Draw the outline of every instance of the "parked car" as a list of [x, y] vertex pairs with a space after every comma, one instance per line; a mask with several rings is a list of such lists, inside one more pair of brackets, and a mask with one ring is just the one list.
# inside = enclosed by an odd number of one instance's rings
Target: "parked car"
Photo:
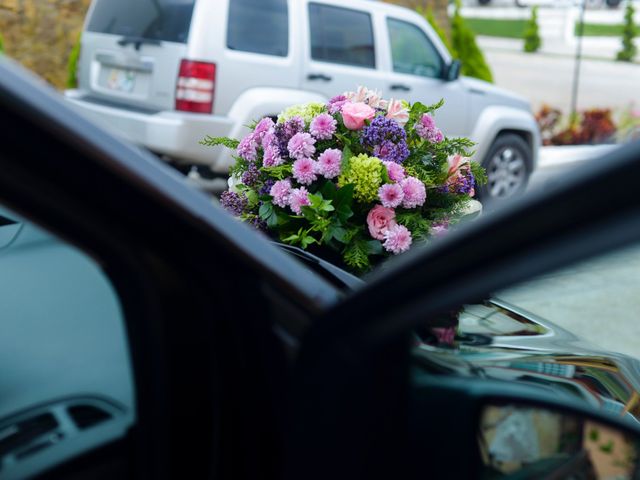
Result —
[[[214, 205], [208, 197], [188, 187], [183, 178], [150, 155], [120, 141], [71, 111], [55, 93], [2, 59], [0, 71], [0, 141], [0, 202], [4, 208], [0, 231], [3, 374], [0, 378], [0, 473], [3, 478], [252, 478], [322, 479], [331, 478], [504, 478], [517, 473], [529, 478], [575, 474], [588, 478], [614, 467], [616, 475], [630, 479], [638, 472], [640, 429], [626, 413], [637, 409], [637, 363], [620, 361], [611, 354], [595, 360], [576, 344], [573, 371], [566, 354], [552, 358], [538, 348], [550, 332], [561, 346], [569, 337], [501, 302], [478, 303], [492, 292], [566, 264], [640, 241], [640, 200], [633, 189], [640, 178], [637, 144], [619, 150], [597, 165], [580, 170], [564, 188], [512, 204], [510, 208], [475, 221], [426, 248], [414, 248], [349, 292], [320, 275]], [[451, 351], [416, 340], [416, 332], [437, 326], [443, 314], [464, 304], [476, 304], [487, 309], [468, 313], [482, 321], [506, 310], [509, 326], [493, 337], [496, 349], [477, 349], [477, 343]], [[597, 410], [610, 391], [631, 400], [623, 408]], [[531, 332], [531, 352], [504, 338], [514, 333]], [[114, 386], [121, 371], [125, 384]]]
[[314, 101], [326, 102], [330, 97], [362, 85], [411, 102], [435, 103], [444, 97], [446, 104], [437, 117], [438, 125], [450, 136], [470, 136], [477, 144], [475, 157], [489, 169], [489, 185], [483, 192], [487, 198], [505, 198], [522, 191], [537, 162], [540, 135], [528, 103], [516, 95], [475, 79], [459, 78], [460, 64], [453, 60], [435, 32], [421, 16], [405, 8], [378, 2], [355, 0], [346, 5], [341, 0], [229, 0], [213, 2], [198, 0], [139, 1], [134, 11], [126, 0], [94, 0], [87, 16], [79, 64], [78, 89], [66, 92], [70, 102], [93, 121], [187, 168], [194, 163], [225, 175], [232, 161], [229, 152], [208, 149], [198, 144], [206, 135], [240, 137], [247, 132], [246, 125], [264, 116], [274, 116], [292, 104]]

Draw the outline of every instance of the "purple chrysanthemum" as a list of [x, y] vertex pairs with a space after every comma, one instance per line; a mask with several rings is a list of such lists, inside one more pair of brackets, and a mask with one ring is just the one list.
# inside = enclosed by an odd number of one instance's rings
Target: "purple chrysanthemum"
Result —
[[242, 214], [247, 206], [247, 201], [246, 197], [242, 194], [235, 193], [227, 190], [222, 193], [220, 199], [221, 204], [224, 208], [235, 216], [238, 216]]
[[257, 157], [257, 150], [258, 144], [255, 135], [252, 133], [243, 138], [240, 142], [237, 148], [237, 152], [238, 156], [249, 162], [254, 162]]
[[331, 98], [327, 104], [327, 108], [330, 114], [335, 114], [341, 111], [343, 105], [349, 101], [347, 97], [343, 95], [338, 95]]
[[381, 116], [376, 116], [369, 125], [364, 127], [361, 139], [361, 144], [366, 147], [372, 148], [374, 155], [383, 160], [401, 163], [409, 156], [409, 150], [406, 143], [406, 133], [402, 127], [394, 120]]
[[283, 208], [289, 204], [289, 199], [291, 191], [291, 183], [289, 179], [286, 179], [275, 182], [271, 188], [269, 193], [273, 198], [273, 202], [274, 204]]
[[309, 192], [307, 191], [305, 187], [302, 187], [291, 190], [289, 198], [289, 205], [292, 211], [298, 215], [300, 215], [302, 211], [302, 206], [308, 206], [311, 204], [308, 196]]
[[398, 184], [385, 184], [380, 187], [378, 193], [379, 199], [384, 207], [391, 208], [395, 208], [399, 206], [402, 202], [404, 197], [404, 193], [402, 187]]
[[340, 174], [341, 170], [342, 156], [342, 152], [337, 149], [327, 149], [318, 157], [318, 173], [328, 179], [334, 178]]
[[311, 121], [310, 126], [310, 133], [316, 138], [320, 140], [326, 140], [330, 139], [336, 130], [337, 122], [332, 116], [326, 113], [322, 113]]
[[314, 161], [309, 158], [300, 158], [294, 162], [293, 167], [293, 177], [301, 184], [306, 185], [310, 184], [317, 179], [317, 175], [318, 167], [315, 161]]
[[424, 183], [415, 177], [406, 177], [400, 184], [404, 194], [402, 205], [405, 208], [415, 208], [423, 205], [426, 200], [426, 189]]
[[309, 133], [296, 133], [290, 140], [287, 146], [290, 157], [298, 160], [311, 157], [315, 152], [315, 147], [314, 145], [316, 141]]
[[408, 250], [412, 243], [412, 239], [410, 231], [404, 225], [395, 225], [386, 231], [384, 238], [383, 247], [388, 251], [394, 254], [399, 254]]
[[401, 182], [405, 177], [405, 171], [403, 167], [397, 163], [388, 161], [383, 161], [384, 164], [387, 170], [388, 175], [391, 180], [395, 182]]

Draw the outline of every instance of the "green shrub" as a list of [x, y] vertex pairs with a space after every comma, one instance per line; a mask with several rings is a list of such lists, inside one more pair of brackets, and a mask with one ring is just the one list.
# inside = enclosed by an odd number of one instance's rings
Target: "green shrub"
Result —
[[533, 7], [531, 12], [531, 16], [527, 24], [524, 34], [524, 51], [528, 53], [533, 53], [538, 51], [541, 46], [541, 39], [539, 34], [538, 19], [538, 6]]
[[621, 61], [632, 62], [637, 53], [637, 49], [634, 43], [634, 39], [637, 35], [637, 29], [633, 19], [635, 11], [631, 0], [628, 0], [625, 13], [625, 22], [623, 27], [622, 40], [622, 50], [617, 53], [617, 60]]
[[477, 45], [474, 32], [469, 27], [460, 13], [460, 0], [456, 0], [456, 5], [454, 14], [451, 24], [451, 54], [462, 62], [462, 74], [480, 79], [489, 82], [493, 82], [493, 76], [481, 50]]
[[77, 40], [72, 49], [70, 53], [67, 65], [67, 76], [66, 87], [71, 89], [73, 88], [77, 88], [77, 74], [81, 45], [81, 35], [79, 35]]
[[425, 9], [418, 7], [417, 10], [426, 19], [445, 45], [450, 52], [452, 50], [450, 42], [444, 30], [438, 23], [434, 15], [431, 5]]

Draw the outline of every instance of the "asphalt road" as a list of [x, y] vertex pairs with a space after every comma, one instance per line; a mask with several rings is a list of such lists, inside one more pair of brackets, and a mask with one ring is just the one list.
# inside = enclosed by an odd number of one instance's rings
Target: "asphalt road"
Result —
[[[485, 54], [494, 74], [496, 85], [513, 91], [522, 95], [531, 101], [535, 110], [545, 103], [567, 112], [570, 108], [575, 61], [569, 57], [536, 54], [532, 55], [508, 51], [486, 50]], [[594, 107], [627, 108], [632, 101], [640, 106], [640, 65], [600, 60], [583, 60], [581, 71], [578, 99], [579, 109]]]
[[550, 320], [577, 334], [594, 344], [607, 350], [624, 353], [640, 359], [640, 244], [631, 248], [588, 261], [499, 293], [497, 296]]

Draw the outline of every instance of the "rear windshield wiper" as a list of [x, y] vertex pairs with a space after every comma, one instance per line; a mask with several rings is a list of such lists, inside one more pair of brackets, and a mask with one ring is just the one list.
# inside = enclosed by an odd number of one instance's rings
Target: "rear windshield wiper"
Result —
[[134, 36], [129, 36], [125, 35], [117, 41], [118, 45], [122, 46], [126, 46], [133, 43], [135, 49], [139, 50], [142, 44], [161, 45], [161, 41], [156, 39], [151, 39], [142, 37]]

